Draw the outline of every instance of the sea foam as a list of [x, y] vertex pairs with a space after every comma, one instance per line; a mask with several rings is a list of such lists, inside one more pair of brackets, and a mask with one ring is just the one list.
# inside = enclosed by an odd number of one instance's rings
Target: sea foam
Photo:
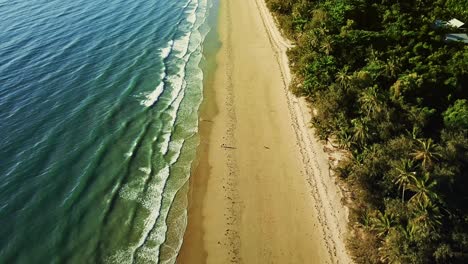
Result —
[[[165, 118], [158, 136], [151, 137], [153, 141], [157, 143], [157, 150], [167, 163], [164, 167], [160, 168], [152, 178], [145, 193], [134, 190], [129, 186], [125, 186], [120, 193], [121, 197], [136, 201], [151, 212], [144, 221], [142, 236], [134, 246], [116, 252], [109, 260], [140, 259], [146, 262], [160, 263], [161, 246], [166, 242], [168, 227], [166, 223], [169, 211], [172, 206], [176, 194], [187, 181], [190, 174], [191, 162], [181, 160], [182, 152], [189, 150], [194, 152], [194, 147], [186, 144], [186, 137], [191, 137], [197, 132], [198, 118], [189, 116], [196, 115], [201, 99], [201, 94], [203, 74], [198, 65], [202, 59], [202, 44], [207, 32], [200, 32], [207, 15], [209, 4], [207, 0], [189, 0], [185, 12], [186, 16], [179, 24], [175, 33], [177, 37], [170, 41], [166, 47], [160, 50], [160, 54], [164, 62], [164, 74], [155, 90], [147, 94], [141, 104], [146, 107], [150, 107], [161, 104], [166, 105], [162, 109]], [[182, 237], [186, 222], [186, 209], [180, 217], [184, 218], [179, 229], [180, 234], [179, 240], [174, 247], [166, 245], [164, 249], [172, 251], [172, 256], [163, 263], [173, 263], [182, 243]], [[186, 101], [189, 94], [198, 98], [196, 102]], [[151, 173], [149, 168], [140, 167], [140, 172]], [[182, 135], [175, 135], [176, 130], [183, 130]], [[177, 122], [181, 116], [185, 116], [183, 121]], [[176, 170], [179, 178], [174, 178]], [[190, 120], [190, 124], [185, 124], [186, 120]], [[199, 89], [197, 92], [192, 89]]]
[[140, 103], [144, 106], [149, 107], [155, 104], [161, 94], [163, 93], [164, 89], [164, 79], [166, 76], [166, 69], [165, 60], [167, 59], [171, 52], [173, 47], [173, 40], [171, 40], [167, 43], [166, 47], [160, 49], [160, 54], [164, 67], [163, 65], [162, 71], [160, 75], [160, 82], [154, 91], [151, 92], [145, 95], [145, 99]]

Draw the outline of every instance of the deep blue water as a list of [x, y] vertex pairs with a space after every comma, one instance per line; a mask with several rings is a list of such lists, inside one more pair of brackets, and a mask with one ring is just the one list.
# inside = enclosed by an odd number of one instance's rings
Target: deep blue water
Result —
[[183, 196], [198, 142], [197, 130], [198, 108], [202, 98], [202, 72], [199, 67], [202, 56], [202, 42], [209, 29], [205, 21], [210, 4], [208, 0], [74, 0], [0, 0], [0, 263], [172, 263], [179, 248], [186, 223], [185, 202]]

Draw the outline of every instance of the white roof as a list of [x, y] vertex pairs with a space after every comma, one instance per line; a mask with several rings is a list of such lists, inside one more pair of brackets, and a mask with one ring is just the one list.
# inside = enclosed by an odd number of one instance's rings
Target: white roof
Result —
[[465, 24], [457, 19], [454, 18], [452, 19], [449, 21], [448, 20], [448, 25], [450, 25], [450, 26], [459, 28], [463, 26]]

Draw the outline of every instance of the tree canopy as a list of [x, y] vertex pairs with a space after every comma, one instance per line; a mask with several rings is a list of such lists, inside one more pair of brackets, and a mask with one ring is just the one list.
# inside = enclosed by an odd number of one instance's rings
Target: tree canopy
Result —
[[468, 127], [468, 101], [465, 99], [460, 99], [455, 101], [454, 105], [450, 106], [443, 114], [445, 124], [447, 127], [456, 128], [463, 128], [467, 129]]
[[447, 44], [444, 37], [448, 33], [464, 33], [463, 29], [435, 26], [435, 21], [455, 18], [468, 23], [468, 0], [410, 0], [406, 1], [384, 0], [265, 0], [275, 15], [283, 31], [296, 45], [288, 53], [294, 78], [291, 88], [296, 94], [306, 97], [316, 111], [311, 121], [319, 137], [332, 140], [350, 152], [349, 157], [340, 162], [336, 170], [355, 193], [350, 222], [353, 236], [348, 244], [357, 263], [468, 263], [468, 132], [468, 44], [452, 42]]

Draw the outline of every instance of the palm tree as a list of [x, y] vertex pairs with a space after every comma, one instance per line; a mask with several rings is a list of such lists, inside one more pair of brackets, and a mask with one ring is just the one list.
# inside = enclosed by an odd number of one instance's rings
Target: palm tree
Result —
[[353, 125], [353, 139], [354, 141], [362, 146], [365, 143], [369, 136], [369, 130], [367, 126], [366, 122], [364, 119], [360, 118], [361, 119], [354, 119], [351, 121]]
[[349, 66], [344, 66], [336, 75], [336, 82], [338, 82], [342, 88], [347, 89], [350, 85], [350, 83], [352, 79], [352, 75], [348, 75]]
[[439, 207], [433, 201], [429, 201], [426, 203], [418, 203], [413, 206], [412, 211], [413, 218], [409, 221], [415, 226], [419, 233], [424, 233], [423, 231], [429, 232], [434, 230], [443, 223], [441, 222], [442, 216]]
[[438, 145], [432, 142], [434, 141], [430, 138], [426, 140], [416, 140], [419, 144], [419, 148], [414, 152], [412, 154], [415, 160], [418, 160], [422, 162], [422, 167], [426, 170], [428, 170], [432, 165], [434, 161], [438, 160], [441, 156], [437, 150], [438, 146]]
[[410, 178], [415, 177], [416, 171], [415, 173], [415, 168], [413, 160], [409, 159], [402, 159], [401, 161], [396, 167], [397, 174], [393, 182], [398, 185], [399, 189], [402, 189], [402, 201], [404, 201], [405, 190], [410, 183], [412, 179]]
[[402, 250], [404, 246], [410, 244], [414, 239], [415, 235], [417, 235], [416, 229], [414, 227], [411, 223], [397, 223], [393, 230], [392, 229], [382, 242], [382, 246], [378, 248], [380, 259], [382, 263], [393, 263], [397, 264], [404, 263], [404, 257], [402, 254]]
[[352, 142], [352, 135], [345, 129], [341, 129], [337, 134], [338, 143], [340, 148], [349, 149], [351, 148]]
[[[396, 235], [392, 234], [383, 241], [382, 246], [378, 248], [380, 263], [399, 264], [401, 263], [401, 258], [400, 260], [401, 253], [398, 246], [394, 245], [399, 241], [395, 241], [397, 237]], [[397, 232], [392, 232], [395, 233]]]
[[373, 48], [372, 44], [369, 48], [368, 46], [368, 53], [369, 51], [368, 58], [366, 59], [368, 62], [372, 62], [379, 61], [379, 59], [382, 55], [382, 52], [380, 52]]
[[332, 52], [333, 48], [333, 43], [331, 39], [329, 38], [324, 38], [322, 41], [321, 45], [320, 47], [323, 52], [327, 55], [328, 55]]
[[367, 117], [376, 117], [381, 113], [383, 108], [382, 106], [382, 102], [381, 97], [378, 92], [378, 88], [375, 84], [374, 86], [367, 89], [362, 92], [361, 95], [358, 100], [364, 113], [365, 113]]
[[396, 57], [393, 56], [388, 59], [386, 64], [385, 65], [385, 74], [390, 77], [393, 78], [397, 76], [397, 72], [399, 71], [398, 60]]
[[385, 237], [395, 225], [395, 220], [393, 215], [391, 214], [383, 213], [380, 211], [376, 211], [374, 216], [371, 219], [371, 229], [376, 232], [378, 237]]
[[319, 46], [320, 42], [320, 37], [315, 31], [311, 31], [311, 33], [307, 34], [307, 38], [309, 45], [310, 43], [311, 49], [314, 49]]
[[410, 199], [410, 201], [416, 204], [420, 203], [426, 205], [438, 199], [438, 195], [435, 191], [435, 187], [437, 186], [437, 181], [431, 178], [429, 173], [425, 172], [422, 176], [418, 177], [414, 176], [415, 177], [410, 177], [411, 181], [408, 186], [408, 188], [415, 193]]
[[408, 135], [410, 135], [413, 140], [417, 140], [419, 137], [421, 133], [421, 128], [419, 126], [415, 125], [414, 124], [411, 132], [407, 130]]
[[373, 219], [370, 211], [366, 209], [363, 214], [362, 214], [359, 222], [358, 225], [360, 227], [368, 229], [372, 229], [372, 223]]
[[410, 222], [409, 222], [404, 226], [400, 226], [399, 229], [400, 233], [404, 235], [405, 238], [409, 241], [414, 241], [414, 238], [417, 233], [417, 228]]

